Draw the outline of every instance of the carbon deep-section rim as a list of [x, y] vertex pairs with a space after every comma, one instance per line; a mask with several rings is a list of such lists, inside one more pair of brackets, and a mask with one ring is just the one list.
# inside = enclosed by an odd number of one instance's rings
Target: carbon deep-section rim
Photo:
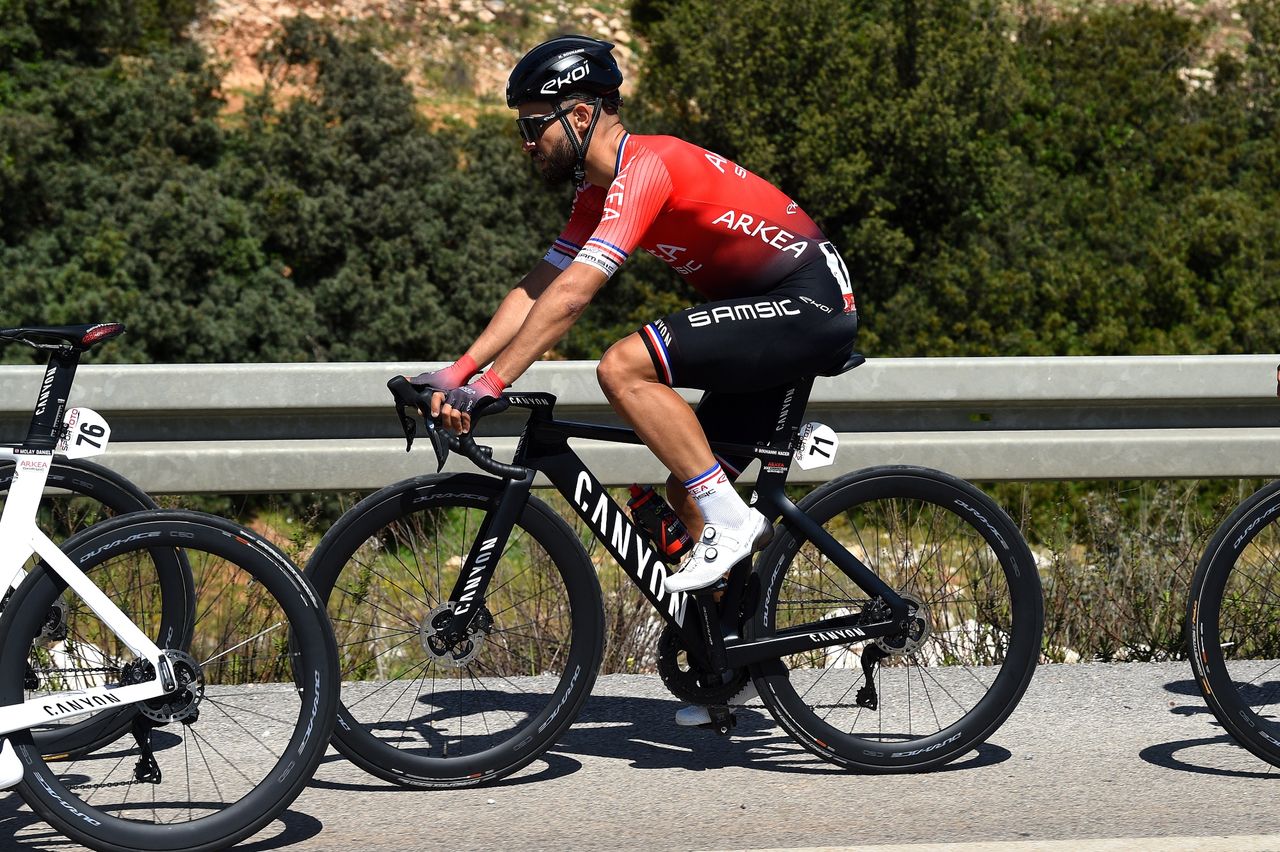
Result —
[[[184, 648], [168, 650], [180, 687], [168, 696], [139, 704], [129, 734], [112, 747], [81, 757], [43, 758], [29, 731], [10, 735], [27, 772], [18, 790], [34, 812], [68, 837], [93, 849], [189, 852], [226, 848], [261, 829], [287, 807], [305, 787], [325, 750], [336, 714], [338, 686], [335, 643], [321, 604], [312, 587], [280, 551], [250, 531], [222, 519], [194, 512], [158, 511], [128, 515], [97, 524], [68, 540], [62, 549], [91, 578], [123, 561], [152, 559], [151, 549], [181, 549], [192, 572], [195, 605], [190, 642]], [[59, 577], [40, 566], [25, 580], [0, 620], [0, 705], [47, 695], [61, 684], [26, 680], [26, 647], [41, 629], [44, 611], [67, 590]], [[147, 666], [128, 667], [128, 677], [147, 679]], [[92, 640], [107, 644], [109, 633], [104, 625]], [[155, 767], [144, 765], [149, 750]]]
[[1220, 525], [1206, 548], [1192, 580], [1188, 598], [1186, 629], [1189, 656], [1198, 688], [1217, 719], [1238, 742], [1261, 759], [1280, 767], [1280, 629], [1280, 502], [1280, 482], [1272, 482], [1248, 498]]
[[[1009, 716], [1024, 692], [1039, 657], [1043, 626], [1042, 591], [1033, 558], [1015, 525], [993, 501], [972, 485], [942, 472], [912, 467], [881, 467], [848, 474], [815, 490], [797, 504], [899, 594], [921, 605], [921, 615], [909, 641], [889, 638], [878, 647], [890, 653], [873, 668], [877, 707], [858, 706], [856, 698], [865, 681], [861, 656], [877, 643], [866, 641], [830, 646], [753, 666], [752, 673], [763, 700], [780, 725], [815, 755], [847, 768], [873, 772], [919, 771], [946, 763], [978, 746]], [[813, 545], [784, 526], [758, 563], [763, 598], [749, 632], [762, 639], [778, 630], [861, 613], [870, 605], [867, 595]]]
[[602, 658], [604, 623], [599, 585], [582, 545], [564, 521], [539, 499], [530, 496], [497, 562], [469, 639], [450, 649], [440, 648], [435, 626], [451, 612], [449, 597], [484, 516], [495, 507], [503, 488], [500, 481], [467, 474], [406, 480], [369, 496], [345, 515], [326, 536], [306, 569], [327, 607], [337, 634], [343, 683], [335, 747], [360, 767], [394, 783], [430, 787], [466, 786], [490, 782], [522, 768], [553, 744], [577, 715], [594, 682]]

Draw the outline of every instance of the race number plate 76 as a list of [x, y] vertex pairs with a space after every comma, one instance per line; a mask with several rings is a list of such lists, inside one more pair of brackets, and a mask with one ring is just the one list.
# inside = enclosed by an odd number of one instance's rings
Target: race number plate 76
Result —
[[110, 427], [104, 418], [93, 409], [79, 407], [68, 410], [65, 420], [66, 430], [54, 452], [70, 459], [82, 458], [101, 454], [105, 451], [110, 439]]

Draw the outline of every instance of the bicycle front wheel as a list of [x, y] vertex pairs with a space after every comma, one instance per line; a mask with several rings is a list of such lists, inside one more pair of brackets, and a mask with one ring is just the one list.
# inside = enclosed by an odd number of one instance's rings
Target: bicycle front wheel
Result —
[[1280, 765], [1280, 610], [1280, 482], [1274, 482], [1257, 492], [1237, 508], [1216, 531], [1198, 565], [1189, 592], [1186, 625], [1189, 656], [1198, 687], [1216, 718], [1238, 742], [1263, 760]]
[[[132, 562], [152, 562], [158, 549], [180, 552], [191, 570], [195, 602], [189, 641], [176, 645], [159, 642], [176, 675], [177, 688], [165, 696], [135, 704], [129, 733], [113, 747], [84, 756], [43, 756], [31, 730], [9, 735], [27, 771], [18, 790], [35, 813], [69, 837], [96, 850], [220, 850], [257, 831], [277, 816], [304, 788], [324, 752], [337, 712], [336, 646], [315, 591], [281, 553], [248, 530], [221, 519], [199, 513], [154, 511], [128, 515], [95, 525], [66, 541], [62, 550], [94, 582], [126, 572]], [[42, 700], [55, 705], [64, 698], [56, 694], [74, 686], [57, 674], [32, 673], [27, 658], [55, 601], [74, 595], [56, 573], [41, 565], [24, 580], [0, 621], [0, 705]], [[133, 657], [103, 620], [91, 626], [87, 607], [76, 638], [101, 659], [125, 662], [101, 672], [99, 685], [139, 683], [156, 677], [150, 663]], [[143, 631], [152, 615], [146, 608], [130, 613], [137, 599], [130, 597], [116, 602]]]
[[428, 787], [457, 787], [491, 782], [523, 767], [549, 747], [575, 718], [593, 683], [603, 655], [603, 612], [598, 581], [578, 538], [543, 501], [530, 496], [497, 562], [468, 639], [445, 649], [435, 637], [436, 627], [451, 614], [451, 592], [486, 515], [495, 509], [503, 491], [502, 482], [472, 475], [409, 479], [371, 495], [347, 513], [325, 537], [306, 569], [327, 607], [338, 639], [343, 683], [335, 745], [352, 762], [379, 777], [401, 784]]
[[[911, 628], [902, 635], [825, 647], [756, 665], [751, 670], [762, 699], [780, 725], [808, 750], [840, 766], [871, 772], [919, 771], [946, 763], [979, 745], [1009, 716], [1024, 692], [1038, 659], [1043, 627], [1043, 606], [1039, 578], [1031, 554], [1015, 525], [996, 504], [970, 484], [935, 470], [909, 467], [880, 467], [852, 473], [818, 488], [797, 505], [916, 609]], [[876, 603], [811, 542], [785, 526], [757, 564], [763, 587], [762, 604], [751, 625], [751, 636], [761, 639], [800, 625], [818, 627], [831, 618], [865, 614], [867, 622], [883, 620]]]

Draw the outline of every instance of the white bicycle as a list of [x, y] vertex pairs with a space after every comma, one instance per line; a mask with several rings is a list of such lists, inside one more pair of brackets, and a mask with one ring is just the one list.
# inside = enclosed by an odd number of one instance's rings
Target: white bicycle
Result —
[[156, 852], [223, 849], [260, 830], [291, 803], [307, 784], [327, 745], [337, 712], [338, 680], [333, 632], [310, 584], [278, 549], [248, 529], [204, 513], [154, 510], [127, 514], [90, 526], [57, 547], [36, 525], [37, 512], [56, 453], [73, 460], [103, 453], [111, 440], [108, 422], [90, 408], [65, 408], [80, 355], [125, 330], [121, 324], [0, 329], [0, 341], [18, 341], [50, 353], [26, 439], [20, 445], [0, 447], [0, 460], [16, 464], [0, 522], [0, 589], [5, 590], [0, 618], [0, 788], [14, 787], [35, 813], [68, 837], [93, 849]]

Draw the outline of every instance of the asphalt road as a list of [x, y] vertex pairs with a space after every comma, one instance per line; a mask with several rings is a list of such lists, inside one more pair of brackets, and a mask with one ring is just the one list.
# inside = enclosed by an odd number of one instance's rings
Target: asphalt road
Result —
[[[872, 846], [967, 850], [1079, 849], [1280, 850], [1280, 772], [1236, 746], [1207, 711], [1184, 664], [1041, 666], [1017, 712], [980, 750], [940, 770], [923, 775], [863, 776], [837, 770], [793, 745], [762, 708], [743, 710], [734, 736], [725, 739], [697, 729], [677, 729], [670, 720], [678, 705], [653, 677], [602, 677], [579, 722], [553, 752], [515, 776], [489, 788], [445, 792], [404, 790], [382, 783], [331, 753], [310, 787], [281, 819], [239, 850], [390, 852], [425, 849], [757, 849]], [[55, 835], [10, 794], [0, 799], [0, 848], [28, 851], [80, 849]]]

